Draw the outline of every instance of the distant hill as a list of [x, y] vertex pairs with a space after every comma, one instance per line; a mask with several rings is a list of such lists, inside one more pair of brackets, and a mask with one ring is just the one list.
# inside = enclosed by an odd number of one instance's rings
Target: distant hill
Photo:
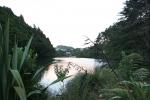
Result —
[[24, 47], [31, 36], [32, 35], [34, 34], [34, 38], [32, 42], [31, 47], [34, 51], [34, 52], [38, 54], [37, 62], [42, 65], [45, 64], [50, 63], [50, 62], [55, 55], [55, 51], [49, 39], [50, 38], [47, 38], [40, 28], [36, 27], [37, 26], [32, 27], [27, 24], [24, 20], [23, 16], [22, 15], [18, 16], [16, 16], [10, 8], [6, 7], [0, 7], [0, 23], [4, 29], [6, 18], [9, 18], [10, 22], [10, 47], [11, 49], [14, 45], [15, 37], [18, 42], [19, 47]]
[[55, 47], [56, 52], [56, 56], [59, 57], [65, 57], [72, 56], [72, 50], [73, 52], [74, 48], [70, 46], [61, 45], [57, 45], [59, 46]]
[[58, 50], [66, 51], [70, 51], [74, 50], [74, 48], [70, 46], [59, 45], [55, 48], [58, 52]]
[[97, 56], [96, 51], [95, 53], [95, 48], [91, 46], [92, 47], [84, 48], [74, 48], [70, 46], [58, 45], [59, 46], [55, 47], [56, 51], [56, 56], [59, 57], [71, 57], [69, 56], [76, 57], [93, 58]]

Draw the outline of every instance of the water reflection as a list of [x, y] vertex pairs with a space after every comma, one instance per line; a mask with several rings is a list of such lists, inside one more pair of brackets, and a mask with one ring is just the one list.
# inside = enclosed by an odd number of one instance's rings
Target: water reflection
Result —
[[[81, 73], [87, 71], [88, 73], [92, 73], [95, 67], [97, 66], [101, 66], [103, 64], [98, 62], [94, 59], [86, 58], [55, 58], [55, 64], [49, 65], [48, 70], [45, 71], [43, 76], [40, 82], [40, 84], [44, 86], [45, 87], [47, 86], [55, 80], [57, 79], [57, 77], [54, 70], [54, 65], [57, 64], [59, 66], [63, 66], [63, 68], [69, 67], [67, 68], [69, 68], [69, 72], [67, 76], [73, 75], [71, 76], [73, 77], [70, 77], [64, 80], [64, 84], [67, 84], [68, 81], [73, 78], [76, 74]], [[62, 82], [58, 82], [58, 83], [52, 85], [47, 89], [50, 91], [54, 93], [57, 93], [61, 91], [62, 86]]]

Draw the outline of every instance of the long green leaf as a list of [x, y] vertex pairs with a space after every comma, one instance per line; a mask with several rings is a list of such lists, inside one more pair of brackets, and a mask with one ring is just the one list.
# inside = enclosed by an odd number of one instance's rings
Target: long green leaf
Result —
[[4, 52], [3, 50], [4, 54], [4, 64], [5, 62], [7, 69], [8, 67], [8, 59], [7, 59], [9, 55], [8, 54], [9, 50], [8, 52], [9, 48], [9, 20], [8, 18], [6, 25], [5, 24], [4, 37], [4, 43], [3, 48]]
[[50, 84], [41, 91], [44, 92], [48, 89], [49, 85], [50, 86], [61, 81], [66, 79], [72, 76], [71, 74], [70, 76], [68, 76], [57, 79]]
[[24, 89], [23, 89], [20, 87], [14, 87], [14, 88], [20, 99], [21, 100], [27, 100], [26, 95]]
[[119, 93], [123, 93], [127, 94], [128, 90], [119, 88], [114, 88], [112, 89], [102, 89], [102, 91], [113, 92]]
[[35, 94], [41, 94], [41, 90], [36, 90], [29, 92], [27, 96], [28, 97], [29, 97]]
[[[2, 72], [3, 70], [3, 65], [2, 67], [3, 60], [2, 62], [3, 56], [2, 58], [3, 54], [3, 50], [2, 46], [3, 40], [3, 36], [2, 27], [0, 23], [0, 67], [1, 65], [0, 70], [0, 80], [4, 79], [3, 78]], [[1, 98], [3, 93], [1, 93], [3, 89], [2, 90], [3, 86], [3, 82], [1, 80], [0, 85], [0, 96]]]
[[41, 67], [41, 68], [37, 70], [32, 79], [33, 81], [37, 81], [35, 80], [39, 79], [40, 74], [44, 71], [46, 67]]
[[3, 35], [1, 23], [0, 25], [0, 48], [2, 45]]
[[13, 76], [13, 77], [16, 81], [19, 87], [23, 88], [25, 90], [23, 82], [19, 72], [16, 70], [10, 69], [12, 70], [10, 70]]
[[8, 74], [9, 64], [9, 58], [8, 60], [9, 56], [9, 53], [8, 55], [9, 49], [9, 19], [7, 19], [7, 23], [6, 21], [4, 32], [3, 37], [2, 43], [3, 41], [2, 46], [3, 44], [2, 49], [3, 54], [2, 57], [2, 65], [3, 63], [2, 70], [2, 81], [3, 79], [2, 83], [2, 87], [3, 89], [2, 88], [3, 94], [3, 100], [7, 100], [8, 98], [8, 88], [10, 88], [6, 85], [8, 85], [8, 76], [7, 72]]
[[27, 46], [25, 48], [22, 58], [20, 65], [18, 69], [20, 71], [24, 62], [26, 57], [28, 54], [29, 48], [31, 44], [33, 37], [32, 35], [30, 39], [28, 42]]
[[12, 69], [18, 70], [17, 69], [18, 57], [17, 46], [16, 42], [15, 45], [13, 49], [13, 53], [12, 64]]

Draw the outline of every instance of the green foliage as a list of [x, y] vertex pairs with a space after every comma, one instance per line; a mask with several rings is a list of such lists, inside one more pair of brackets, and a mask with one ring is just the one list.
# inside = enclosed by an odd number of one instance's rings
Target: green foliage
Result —
[[36, 71], [32, 78], [33, 83], [37, 83], [39, 80], [43, 71], [47, 68], [46, 67], [42, 67], [37, 70]]
[[[147, 0], [128, 0], [125, 2], [125, 6], [122, 12], [120, 13], [122, 16], [119, 21], [115, 23], [104, 31], [100, 33], [96, 40], [97, 46], [99, 47], [103, 46], [103, 50], [108, 57], [110, 62], [113, 62], [115, 69], [120, 76], [122, 80], [118, 80], [116, 85], [109, 89], [103, 89], [104, 95], [106, 99], [115, 100], [149, 100], [149, 73], [150, 75], [149, 69], [150, 51], [149, 53], [150, 47], [150, 40], [149, 42], [150, 34], [149, 36], [150, 28], [150, 23], [149, 19], [150, 11], [149, 4]], [[121, 52], [124, 51], [123, 53]]]
[[72, 79], [66, 86], [65, 92], [63, 94], [64, 97], [62, 97], [66, 100], [73, 100], [75, 98], [78, 100], [89, 100], [93, 99], [94, 100], [98, 100], [104, 98], [102, 97], [102, 93], [101, 89], [104, 88], [110, 88], [114, 86], [115, 86], [116, 83], [114, 74], [112, 73], [110, 69], [96, 68], [94, 72], [95, 73], [89, 74], [84, 74], [86, 73], [76, 75], [75, 78]]
[[101, 99], [108, 100], [149, 100], [150, 98], [149, 93], [150, 89], [149, 81], [149, 77], [150, 73], [148, 69], [147, 70], [142, 62], [141, 64], [141, 60], [143, 63], [143, 57], [136, 53], [133, 53], [128, 55], [123, 54], [123, 57], [119, 64], [119, 65], [115, 70], [117, 73], [121, 78], [121, 80], [116, 80], [115, 74], [112, 72], [110, 68], [95, 68], [95, 71], [91, 74], [87, 73], [79, 74], [73, 78], [71, 81], [70, 80], [66, 86], [66, 88], [63, 93], [62, 98], [66, 100], [74, 100], [75, 97], [78, 100], [92, 100], [90, 99], [97, 100]]
[[[63, 77], [67, 77], [65, 76], [69, 73], [69, 69], [67, 68], [63, 69], [63, 66], [61, 66], [55, 65], [54, 68], [55, 74], [56, 74], [58, 79], [63, 79]], [[61, 80], [62, 82], [64, 81], [62, 80]]]
[[89, 100], [90, 99], [89, 96], [90, 98], [90, 93], [89, 92], [91, 88], [89, 88], [89, 85], [88, 87], [90, 81], [91, 81], [92, 78], [90, 76], [86, 75], [82, 74], [84, 75], [79, 75], [77, 76], [67, 84], [65, 93], [63, 94], [65, 99], [67, 100], [71, 100], [75, 98], [78, 100]]
[[143, 61], [143, 59], [140, 55], [136, 53], [133, 53], [129, 55], [125, 55], [120, 62], [118, 69], [118, 74], [121, 76], [122, 80], [123, 81], [117, 82], [117, 83], [115, 87], [108, 89], [103, 89], [103, 94], [105, 98], [113, 100], [149, 100], [149, 86], [150, 86], [148, 82], [149, 79], [148, 78], [150, 73], [148, 69], [144, 68], [144, 67], [141, 62], [140, 64], [139, 62]]
[[33, 36], [32, 36], [29, 41], [26, 47], [25, 48], [25, 49], [22, 56], [21, 62], [18, 68], [20, 71], [21, 69], [23, 64], [28, 53], [30, 45], [31, 45], [31, 42], [33, 38]]
[[71, 52], [73, 56], [87, 58], [96, 58], [97, 57], [95, 49], [92, 45], [91, 47], [85, 48], [77, 48], [75, 49]]
[[111, 70], [112, 69], [106, 68], [95, 68], [95, 70], [93, 76], [95, 79], [96, 77], [97, 82], [98, 80], [101, 85], [101, 88], [111, 88], [115, 86], [116, 82], [116, 78], [114, 74]]
[[138, 62], [142, 62], [143, 60], [143, 59], [140, 55], [136, 53], [132, 53], [132, 54], [125, 56], [124, 54], [124, 56], [120, 62], [119, 65], [119, 70], [121, 74], [122, 72], [122, 75], [121, 75], [123, 79], [130, 79], [130, 78], [133, 74], [133, 73], [135, 70], [140, 68], [141, 66], [142, 68], [141, 64], [140, 66]]
[[149, 60], [150, 56], [149, 57], [150, 53], [149, 51], [150, 49], [150, 40], [149, 42], [150, 34], [149, 36], [150, 28], [150, 23], [149, 19], [150, 11], [149, 7], [147, 7], [145, 1], [143, 0], [128, 0], [124, 3], [126, 4], [122, 12], [121, 11], [122, 18], [120, 18], [120, 20], [112, 25], [103, 32], [100, 33], [96, 40], [98, 44], [101, 39], [100, 37], [103, 37], [104, 39], [103, 45], [105, 53], [109, 56], [109, 58], [117, 63], [120, 61], [121, 57], [121, 52], [123, 51], [127, 54], [134, 53], [132, 52], [138, 53], [144, 57], [144, 59]]
[[29, 48], [31, 44], [31, 42], [33, 38], [33, 36], [32, 35], [28, 43], [24, 49], [18, 47], [16, 43], [15, 44], [14, 48], [12, 50], [12, 57], [9, 53], [9, 20], [9, 18], [5, 24], [5, 28], [6, 29], [2, 30], [4, 28], [0, 28], [0, 47], [0, 80], [4, 80], [2, 81], [0, 81], [0, 99], [3, 100], [18, 100], [19, 97], [20, 99], [21, 100], [27, 100], [27, 93], [25, 89], [25, 85], [23, 79], [25, 79], [21, 76], [24, 76], [24, 73], [22, 73], [22, 68], [23, 70], [25, 60], [29, 59], [30, 58], [28, 54]]
[[42, 92], [45, 92], [48, 88], [50, 86], [56, 83], [61, 82], [63, 83], [63, 91], [65, 87], [64, 84], [64, 80], [72, 76], [73, 75], [67, 76], [68, 72], [69, 74], [69, 69], [67, 68], [63, 69], [63, 66], [55, 65], [54, 65], [54, 70], [57, 77], [58, 78], [44, 88], [43, 90], [42, 88]]
[[0, 67], [1, 65], [0, 70], [0, 80], [4, 80], [2, 81], [0, 81], [0, 98], [3, 100], [8, 100], [8, 96], [9, 90], [8, 92], [9, 86], [8, 81], [9, 77], [8, 76], [8, 72], [10, 67], [9, 63], [10, 65], [10, 57], [8, 53], [9, 49], [9, 19], [7, 19], [7, 22], [5, 23], [5, 27], [4, 31], [2, 27], [0, 33], [1, 38], [0, 36]]
[[104, 98], [107, 98], [109, 100], [130, 100], [128, 97], [128, 90], [121, 88], [115, 88], [111, 89], [102, 89], [103, 94]]
[[67, 57], [68, 56], [65, 51], [59, 50], [56, 51], [56, 56], [59, 57]]
[[130, 88], [129, 94], [130, 92], [130, 94], [128, 98], [132, 99], [133, 97], [134, 99], [135, 100], [149, 100], [150, 98], [149, 94], [150, 90], [149, 91], [150, 87], [150, 84], [149, 84], [145, 82], [137, 82], [133, 80], [129, 81], [122, 81], [121, 84], [124, 85], [128, 86], [128, 88]]
[[149, 69], [144, 68], [140, 68], [138, 69], [133, 72], [133, 76], [136, 81], [144, 81], [142, 82], [146, 81], [144, 82], [149, 82], [149, 79], [150, 73]]
[[[20, 98], [23, 100], [26, 100], [25, 92], [25, 88], [24, 87], [23, 82], [20, 75], [18, 71], [19, 71], [22, 66], [21, 65], [18, 69], [17, 64], [18, 61], [17, 56], [17, 47], [15, 44], [15, 48], [14, 48], [12, 60], [13, 62], [11, 63], [9, 52], [9, 20], [7, 20], [6, 24], [4, 25], [6, 25], [4, 30], [5, 31], [0, 33], [2, 37], [1, 38], [0, 49], [1, 47], [1, 57], [0, 55], [1, 59], [0, 58], [1, 66], [1, 73], [0, 77], [1, 75], [1, 80], [5, 80], [0, 83], [1, 89], [0, 96], [1, 94], [0, 98], [3, 100], [8, 100], [10, 98], [14, 99], [13, 98], [13, 97], [8, 96], [12, 93], [10, 93], [10, 88], [11, 90], [12, 86], [14, 86], [14, 80], [13, 82], [14, 78], [17, 82], [18, 86], [16, 87], [14, 87]], [[25, 56], [26, 58], [26, 53], [24, 53], [22, 58], [21, 63], [25, 62], [24, 61]], [[23, 52], [28, 52], [29, 47], [31, 43], [32, 42], [29, 42], [27, 48], [26, 46], [26, 50]], [[9, 71], [10, 70], [13, 76], [13, 77], [10, 76]], [[32, 38], [31, 39], [32, 41]]]
[[14, 86], [14, 88], [20, 99], [21, 100], [27, 100], [25, 88], [21, 77], [19, 71], [18, 73], [17, 69], [15, 70], [11, 69], [13, 70], [10, 70], [13, 76], [13, 77], [16, 81], [18, 86]]
[[139, 82], [132, 80], [130, 81], [121, 81], [120, 84], [121, 86], [117, 88], [109, 89], [103, 89], [104, 95], [105, 97], [110, 99], [111, 100], [148, 100], [150, 99], [149, 92], [150, 84], [149, 84], [145, 82]]
[[33, 53], [37, 53], [38, 57], [37, 58], [37, 63], [40, 65], [44, 65], [49, 64], [52, 60], [52, 59], [55, 55], [55, 51], [50, 41], [43, 33], [40, 29], [35, 27], [33, 28], [26, 23], [25, 23], [24, 19], [22, 15], [18, 16], [15, 15], [10, 8], [4, 7], [0, 7], [0, 22], [2, 25], [3, 28], [4, 26], [4, 24], [7, 17], [9, 17], [10, 21], [10, 27], [9, 34], [10, 32], [9, 45], [10, 46], [9, 49], [11, 49], [15, 44], [16, 39], [18, 42], [18, 47], [25, 47], [26, 45], [26, 44], [32, 35], [34, 34], [34, 38], [31, 45], [31, 49], [35, 52]]

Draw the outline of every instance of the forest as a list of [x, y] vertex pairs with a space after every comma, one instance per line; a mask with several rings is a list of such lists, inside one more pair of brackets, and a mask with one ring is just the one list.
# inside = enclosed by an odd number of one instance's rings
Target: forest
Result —
[[89, 44], [92, 46], [82, 52], [77, 50], [74, 51], [74, 55], [78, 57], [91, 57], [99, 59], [104, 63], [101, 67], [96, 67], [93, 73], [87, 73], [87, 71], [83, 69], [83, 73], [77, 74], [72, 80], [68, 82], [59, 95], [53, 95], [53, 93], [47, 91], [47, 89], [50, 85], [55, 84], [58, 82], [65, 82], [63, 81], [71, 76], [66, 76], [69, 71], [68, 69], [62, 69], [62, 67], [57, 65], [55, 67], [55, 72], [57, 76], [57, 80], [56, 80], [46, 87], [43, 87], [38, 84], [39, 78], [41, 77], [42, 71], [46, 69], [49, 64], [51, 64], [53, 59], [57, 54], [50, 41], [44, 34], [41, 29], [36, 27], [37, 26], [32, 27], [25, 23], [23, 16], [17, 16], [13, 13], [11, 9], [6, 7], [0, 7], [0, 70], [0, 100], [150, 100], [150, 0], [126, 0], [125, 5], [123, 9], [120, 13], [120, 19], [104, 31], [99, 33], [95, 41], [91, 41], [91, 39], [87, 37], [85, 44]]
[[37, 61], [39, 65], [45, 65], [49, 63], [55, 55], [55, 51], [49, 39], [50, 38], [47, 38], [40, 28], [36, 27], [35, 25], [32, 27], [27, 24], [24, 20], [23, 16], [22, 15], [18, 16], [15, 15], [10, 8], [4, 7], [0, 7], [0, 21], [3, 29], [4, 25], [4, 24], [7, 18], [9, 18], [10, 23], [9, 36], [9, 46], [11, 49], [14, 45], [15, 41], [17, 41], [18, 45], [18, 47], [24, 47], [27, 43], [31, 36], [34, 35], [33, 42], [31, 44], [31, 49], [32, 49], [34, 53], [32, 54], [37, 54]]

